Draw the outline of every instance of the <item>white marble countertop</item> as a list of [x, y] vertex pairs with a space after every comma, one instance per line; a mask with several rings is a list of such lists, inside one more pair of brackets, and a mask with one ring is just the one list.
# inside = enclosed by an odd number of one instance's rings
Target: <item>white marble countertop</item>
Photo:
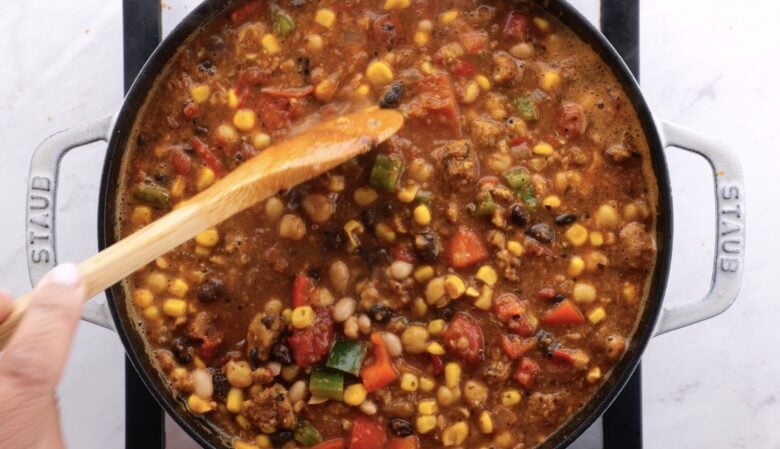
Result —
[[[780, 1], [754, 0], [749, 6], [735, 0], [649, 0], [642, 2], [641, 74], [643, 90], [656, 115], [717, 137], [735, 149], [743, 162], [748, 194], [748, 251], [744, 283], [738, 303], [719, 318], [651, 340], [644, 359], [644, 431], [646, 448], [780, 448], [780, 362], [775, 349], [780, 302], [776, 298], [777, 263], [780, 184], [777, 180], [780, 90], [777, 86], [780, 50]], [[4, 0], [0, 2], [0, 54], [5, 55], [0, 70], [0, 189], [3, 193], [0, 202], [0, 284], [19, 294], [28, 289], [24, 252], [24, 202], [27, 170], [31, 152], [47, 134], [117, 110], [122, 100], [121, 0]], [[60, 392], [65, 436], [70, 448], [123, 448], [123, 349], [114, 333], [82, 323]], [[675, 232], [672, 273], [666, 299], [670, 305], [700, 298], [708, 289], [714, 233], [714, 204], [710, 177], [703, 159], [672, 149], [669, 154], [675, 204]], [[105, 145], [96, 144], [68, 155], [63, 164], [58, 235], [62, 260], [80, 260], [96, 250], [96, 202]], [[165, 1], [164, 26], [166, 33], [196, 2], [189, 0]], [[573, 1], [592, 19], [597, 18], [596, 0]]]

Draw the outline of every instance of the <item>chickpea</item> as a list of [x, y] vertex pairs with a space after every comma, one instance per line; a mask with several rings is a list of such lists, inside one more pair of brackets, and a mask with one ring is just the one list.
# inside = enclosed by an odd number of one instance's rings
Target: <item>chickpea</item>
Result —
[[249, 364], [245, 361], [238, 361], [230, 360], [225, 367], [225, 373], [229, 383], [234, 387], [239, 388], [246, 388], [252, 384], [252, 370]]
[[286, 214], [281, 219], [278, 230], [280, 236], [287, 239], [297, 241], [301, 240], [306, 233], [306, 225], [302, 218], [293, 214]]
[[307, 214], [314, 222], [321, 223], [327, 222], [333, 214], [335, 207], [333, 201], [327, 196], [319, 194], [311, 194], [306, 197], [303, 202], [303, 207]]
[[406, 351], [412, 354], [418, 354], [424, 352], [427, 346], [429, 337], [429, 333], [427, 329], [420, 325], [411, 325], [402, 333], [401, 340], [405, 351]]
[[433, 172], [433, 166], [422, 158], [415, 158], [411, 163], [409, 169], [410, 176], [416, 181], [422, 183], [429, 179]]

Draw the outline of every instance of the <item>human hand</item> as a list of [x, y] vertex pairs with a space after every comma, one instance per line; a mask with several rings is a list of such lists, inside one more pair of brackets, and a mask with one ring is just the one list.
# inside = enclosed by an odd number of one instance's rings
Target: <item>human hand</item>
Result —
[[[2, 449], [55, 449], [64, 447], [61, 436], [58, 410], [55, 395], [56, 387], [61, 377], [78, 321], [85, 293], [77, 267], [71, 264], [63, 264], [50, 271], [32, 292], [32, 299], [15, 332], [0, 356], [0, 443]], [[11, 311], [12, 297], [6, 292], [0, 292], [0, 321], [4, 320]]]

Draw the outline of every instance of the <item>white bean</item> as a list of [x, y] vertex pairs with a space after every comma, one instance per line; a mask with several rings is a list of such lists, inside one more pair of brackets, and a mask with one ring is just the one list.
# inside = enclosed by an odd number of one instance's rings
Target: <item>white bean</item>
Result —
[[383, 332], [381, 335], [382, 337], [389, 355], [392, 357], [397, 357], [402, 355], [403, 351], [403, 347], [400, 338], [396, 335], [392, 333], [388, 332]]
[[329, 276], [334, 288], [339, 292], [344, 292], [347, 290], [349, 283], [349, 270], [346, 264], [340, 260], [331, 264], [329, 271]]
[[413, 265], [411, 263], [403, 261], [394, 261], [390, 267], [390, 272], [391, 276], [397, 280], [402, 280], [408, 277], [411, 273], [413, 269]]
[[356, 303], [355, 299], [349, 297], [345, 297], [337, 301], [334, 307], [333, 313], [333, 317], [336, 322], [343, 322], [353, 315], [356, 309]]
[[357, 339], [359, 335], [359, 331], [358, 320], [353, 314], [344, 323], [344, 333], [346, 337], [353, 340]]
[[290, 387], [288, 394], [289, 401], [294, 404], [305, 399], [308, 389], [306, 382], [302, 380], [299, 380]]
[[364, 414], [369, 415], [374, 415], [376, 414], [378, 410], [377, 406], [373, 401], [369, 400], [365, 400], [359, 407], [359, 408]]
[[211, 374], [205, 369], [198, 368], [192, 371], [190, 377], [196, 395], [202, 399], [206, 400], [211, 398], [213, 394], [213, 382]]
[[357, 322], [359, 329], [361, 333], [366, 334], [370, 333], [371, 329], [371, 321], [369, 317], [365, 314], [361, 314], [358, 318]]

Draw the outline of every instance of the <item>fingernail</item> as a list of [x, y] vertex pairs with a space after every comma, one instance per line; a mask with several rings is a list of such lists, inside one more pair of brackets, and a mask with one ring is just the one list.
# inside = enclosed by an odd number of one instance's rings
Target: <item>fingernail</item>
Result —
[[73, 287], [80, 283], [80, 275], [77, 265], [70, 263], [66, 263], [57, 266], [52, 270], [50, 279], [52, 283]]

